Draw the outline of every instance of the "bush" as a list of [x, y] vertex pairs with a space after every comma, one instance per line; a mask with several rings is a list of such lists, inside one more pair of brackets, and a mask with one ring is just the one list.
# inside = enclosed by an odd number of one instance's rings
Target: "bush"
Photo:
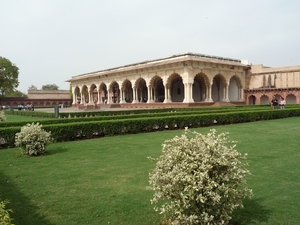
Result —
[[0, 122], [5, 122], [6, 121], [6, 117], [4, 111], [0, 111]]
[[3, 200], [5, 201], [0, 201], [0, 225], [13, 225], [12, 222], [12, 218], [11, 218], [9, 213], [13, 211], [10, 209], [6, 209], [6, 205], [10, 202], [7, 200]]
[[229, 223], [233, 210], [239, 207], [243, 207], [242, 200], [244, 198], [252, 196], [252, 190], [247, 188], [245, 176], [250, 173], [246, 168], [247, 164], [240, 161], [242, 159], [246, 159], [246, 154], [244, 155], [236, 151], [234, 142], [228, 140], [228, 133], [222, 133], [216, 136], [216, 130], [212, 129], [206, 136], [199, 133], [190, 131], [186, 128], [184, 134], [179, 137], [177, 136], [170, 140], [166, 140], [162, 146], [162, 155], [156, 159], [156, 168], [149, 174], [151, 189], [155, 191], [151, 203], [155, 205], [154, 209], [165, 215], [169, 224], [208, 224], [213, 225]]
[[32, 123], [22, 127], [20, 132], [15, 134], [15, 145], [21, 149], [22, 149], [22, 153], [28, 155], [37, 155], [44, 154], [45, 152], [46, 146], [52, 142], [51, 133], [46, 131], [42, 129], [42, 124], [41, 126], [38, 122], [37, 124]]

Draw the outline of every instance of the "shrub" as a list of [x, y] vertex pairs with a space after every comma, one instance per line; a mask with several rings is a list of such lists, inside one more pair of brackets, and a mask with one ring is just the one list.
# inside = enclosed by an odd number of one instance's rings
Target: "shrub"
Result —
[[45, 152], [46, 146], [52, 142], [51, 133], [46, 131], [42, 129], [42, 124], [41, 126], [38, 122], [37, 124], [32, 123], [22, 127], [20, 132], [15, 134], [15, 145], [21, 149], [22, 149], [22, 153], [28, 155], [37, 155], [44, 154]]
[[6, 117], [4, 111], [0, 111], [0, 122], [5, 122], [6, 121]]
[[169, 224], [208, 224], [213, 225], [229, 223], [233, 210], [239, 207], [243, 207], [242, 200], [244, 198], [252, 196], [252, 190], [247, 188], [245, 176], [250, 173], [246, 168], [247, 164], [241, 162], [241, 159], [246, 159], [246, 154], [244, 155], [236, 151], [234, 141], [229, 141], [229, 137], [228, 133], [222, 133], [216, 136], [216, 130], [212, 129], [206, 136], [199, 133], [190, 131], [186, 128], [184, 134], [165, 141], [162, 146], [162, 155], [156, 159], [156, 166], [149, 176], [150, 185], [154, 193], [151, 203], [155, 205], [154, 209], [165, 215]]
[[3, 200], [5, 201], [0, 201], [0, 225], [13, 225], [12, 222], [12, 218], [11, 218], [9, 213], [13, 211], [10, 209], [6, 209], [6, 205], [10, 202], [7, 200]]

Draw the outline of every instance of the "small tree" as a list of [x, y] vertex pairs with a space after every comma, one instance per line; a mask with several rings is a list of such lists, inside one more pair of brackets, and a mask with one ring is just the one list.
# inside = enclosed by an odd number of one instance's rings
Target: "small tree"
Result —
[[28, 87], [28, 90], [38, 90], [38, 88], [34, 85], [32, 85]]
[[46, 84], [48, 85], [43, 85], [42, 88], [42, 90], [59, 90], [59, 87], [55, 84]]
[[0, 56], [0, 97], [2, 97], [7, 93], [13, 90], [18, 87], [19, 83], [18, 78], [19, 72], [19, 68], [15, 65], [9, 60], [5, 58]]
[[157, 160], [156, 167], [150, 174], [150, 184], [154, 194], [151, 203], [155, 205], [154, 209], [167, 217], [170, 224], [199, 224], [204, 225], [208, 224], [212, 225], [223, 224], [227, 225], [230, 221], [233, 210], [239, 207], [243, 207], [242, 200], [243, 198], [252, 196], [252, 191], [246, 187], [246, 181], [245, 176], [250, 172], [245, 168], [247, 164], [240, 162], [247, 157], [236, 151], [234, 142], [228, 140], [228, 133], [222, 133], [216, 136], [216, 130], [212, 129], [206, 136], [199, 133], [190, 131], [186, 129], [184, 134], [165, 141], [162, 148], [162, 155]]
[[21, 149], [23, 154], [28, 155], [37, 155], [44, 154], [46, 150], [46, 146], [52, 142], [53, 140], [51, 137], [51, 132], [48, 132], [43, 129], [42, 130], [42, 125], [32, 123], [22, 127], [21, 132], [17, 133], [16, 132], [15, 141], [15, 145]]
[[6, 121], [6, 117], [4, 111], [0, 111], [0, 122], [5, 122]]

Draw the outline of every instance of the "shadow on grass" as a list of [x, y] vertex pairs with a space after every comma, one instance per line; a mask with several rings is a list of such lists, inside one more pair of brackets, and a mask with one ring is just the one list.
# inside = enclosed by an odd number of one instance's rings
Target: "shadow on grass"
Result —
[[32, 224], [43, 225], [55, 225], [47, 220], [47, 219], [40, 215], [36, 212], [37, 206], [36, 206], [32, 203], [30, 199], [20, 192], [17, 187], [13, 184], [9, 178], [0, 171], [0, 188], [1, 198], [2, 200], [6, 199], [10, 201], [10, 202], [6, 207], [13, 210], [13, 213], [11, 213], [11, 217], [13, 218], [13, 224], [20, 225], [28, 225]]
[[52, 155], [56, 154], [63, 153], [67, 152], [69, 150], [68, 148], [60, 147], [54, 147], [50, 146], [52, 147], [48, 147], [46, 152], [46, 156], [48, 155]]
[[268, 209], [260, 203], [261, 201], [262, 203], [263, 199], [246, 199], [242, 202], [244, 203], [244, 208], [235, 210], [233, 214], [232, 224], [235, 225], [243, 225], [256, 224], [260, 224], [263, 222], [267, 222], [272, 212], [272, 211]]

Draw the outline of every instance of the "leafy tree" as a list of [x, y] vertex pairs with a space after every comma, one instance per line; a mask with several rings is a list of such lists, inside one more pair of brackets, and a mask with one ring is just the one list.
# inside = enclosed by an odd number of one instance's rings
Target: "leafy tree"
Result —
[[8, 92], [10, 92], [17, 88], [19, 84], [18, 79], [19, 72], [19, 68], [15, 65], [9, 60], [5, 58], [0, 56], [0, 92], [1, 96], [3, 96]]
[[165, 215], [168, 219], [167, 224], [212, 225], [229, 224], [233, 210], [239, 207], [243, 207], [242, 200], [244, 198], [252, 196], [252, 190], [247, 188], [245, 176], [250, 173], [246, 168], [247, 164], [240, 161], [247, 157], [236, 151], [234, 142], [228, 140], [228, 133], [222, 133], [216, 136], [216, 130], [212, 129], [206, 136], [199, 133], [190, 131], [186, 129], [185, 133], [179, 137], [177, 136], [170, 140], [166, 140], [163, 145], [162, 154], [157, 160], [156, 167], [150, 174], [150, 184], [155, 193], [150, 203], [155, 204], [155, 210]]
[[28, 90], [38, 90], [38, 88], [36, 86], [32, 85], [29, 87], [28, 86]]
[[22, 92], [17, 90], [12, 90], [14, 91], [11, 91], [5, 94], [7, 95], [4, 96], [9, 97], [26, 97], [27, 95], [26, 94]]
[[43, 85], [42, 88], [42, 90], [59, 90], [59, 87], [55, 84], [46, 84], [48, 85]]

